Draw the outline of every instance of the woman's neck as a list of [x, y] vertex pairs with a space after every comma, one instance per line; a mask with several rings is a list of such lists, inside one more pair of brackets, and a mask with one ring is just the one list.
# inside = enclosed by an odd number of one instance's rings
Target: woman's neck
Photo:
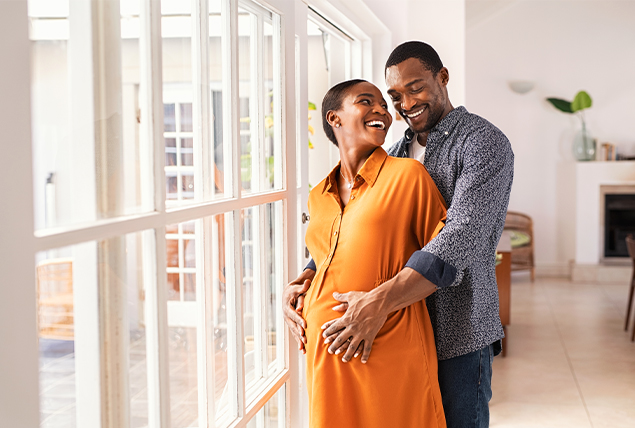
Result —
[[366, 161], [377, 148], [378, 147], [366, 148], [351, 148], [347, 149], [341, 146], [340, 145], [339, 151], [341, 163], [340, 174], [348, 181], [352, 181], [355, 177]]

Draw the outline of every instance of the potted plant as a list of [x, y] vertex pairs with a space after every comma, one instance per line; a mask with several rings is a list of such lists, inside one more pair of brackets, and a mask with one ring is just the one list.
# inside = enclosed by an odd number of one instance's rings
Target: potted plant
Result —
[[581, 120], [581, 129], [574, 138], [573, 151], [574, 157], [580, 161], [586, 161], [595, 159], [596, 145], [595, 141], [590, 135], [586, 127], [584, 114], [584, 110], [592, 106], [592, 99], [586, 91], [579, 91], [575, 96], [573, 101], [569, 101], [557, 98], [546, 98], [555, 108], [565, 113], [574, 114]]

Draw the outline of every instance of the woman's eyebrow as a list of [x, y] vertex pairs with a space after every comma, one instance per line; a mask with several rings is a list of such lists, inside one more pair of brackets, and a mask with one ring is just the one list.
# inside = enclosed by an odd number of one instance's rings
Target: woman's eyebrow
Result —
[[373, 94], [369, 93], [363, 93], [358, 95], [355, 97], [357, 98], [366, 96], [364, 97], [370, 97], [374, 98], [375, 96]]

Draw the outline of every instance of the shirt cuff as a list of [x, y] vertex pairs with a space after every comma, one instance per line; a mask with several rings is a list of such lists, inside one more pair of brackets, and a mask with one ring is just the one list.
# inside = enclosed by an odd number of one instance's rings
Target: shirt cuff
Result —
[[456, 278], [457, 273], [457, 269], [453, 266], [445, 262], [434, 254], [420, 250], [415, 252], [407, 262], [406, 267], [413, 269], [423, 276], [439, 288], [444, 288], [453, 284]]
[[310, 269], [314, 271], [316, 271], [316, 265], [313, 259], [311, 259], [304, 269], [305, 270]]

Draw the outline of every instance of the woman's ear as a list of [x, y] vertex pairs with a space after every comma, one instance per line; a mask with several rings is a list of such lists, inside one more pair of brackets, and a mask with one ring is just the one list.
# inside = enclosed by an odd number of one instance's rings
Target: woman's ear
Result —
[[341, 126], [340, 122], [340, 118], [338, 116], [334, 111], [331, 110], [327, 112], [326, 117], [327, 121], [331, 126], [335, 128], [339, 128]]

